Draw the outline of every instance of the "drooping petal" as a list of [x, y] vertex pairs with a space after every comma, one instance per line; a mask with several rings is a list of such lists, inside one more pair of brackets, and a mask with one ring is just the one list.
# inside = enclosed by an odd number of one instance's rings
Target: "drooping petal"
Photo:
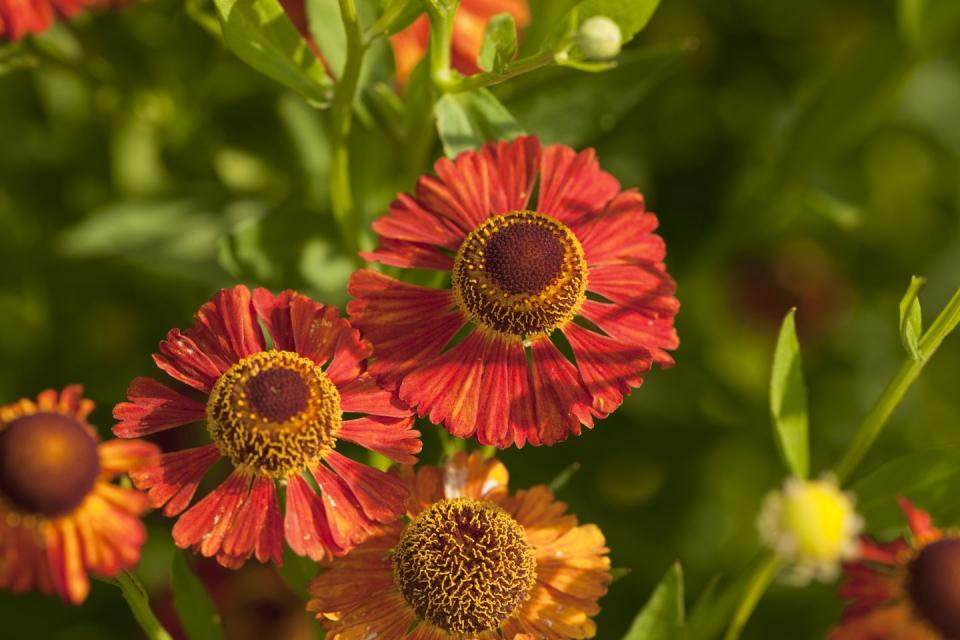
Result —
[[252, 477], [248, 471], [237, 467], [223, 483], [181, 515], [172, 529], [172, 536], [178, 547], [191, 548], [209, 558], [219, 553], [225, 536], [232, 526], [248, 493]]
[[376, 522], [385, 523], [392, 521], [403, 515], [409, 492], [405, 485], [394, 476], [346, 457], [332, 450], [324, 460], [343, 481], [355, 497], [367, 517]]
[[357, 413], [388, 417], [406, 417], [412, 414], [410, 410], [395, 394], [380, 387], [370, 373], [364, 374], [338, 388], [341, 398], [341, 407], [344, 413]]
[[642, 347], [628, 345], [613, 339], [588, 330], [574, 323], [569, 323], [562, 329], [573, 350], [580, 375], [593, 399], [593, 409], [597, 415], [603, 417], [609, 414], [622, 403], [624, 395], [628, 395], [633, 387], [639, 387], [642, 382], [642, 374], [649, 370], [652, 360], [650, 352]]
[[621, 305], [604, 303], [587, 299], [580, 308], [582, 315], [610, 336], [626, 344], [641, 346], [649, 350], [655, 363], [665, 368], [672, 366], [674, 361], [668, 350], [675, 350], [679, 344], [673, 318], [675, 311], [662, 315], [655, 311], [641, 313]]
[[619, 191], [620, 185], [614, 177], [600, 169], [594, 150], [590, 149], [577, 153], [571, 148], [561, 145], [551, 145], [544, 150], [541, 162], [539, 199], [537, 211], [557, 218], [569, 226], [576, 227], [582, 220], [603, 210]]
[[238, 511], [231, 527], [224, 537], [218, 558], [241, 563], [255, 553], [260, 562], [272, 561], [278, 565], [282, 563], [282, 526], [279, 520], [279, 510], [274, 479], [256, 474], [252, 480], [249, 493]]
[[216, 461], [221, 457], [216, 445], [212, 444], [195, 448], [162, 454], [155, 465], [132, 469], [129, 475], [139, 489], [147, 491], [150, 504], [154, 507], [164, 506], [163, 513], [168, 516], [173, 516], [183, 511], [189, 504], [203, 477]]
[[51, 523], [45, 530], [47, 557], [53, 585], [57, 593], [66, 601], [76, 604], [84, 601], [89, 591], [89, 581], [83, 565], [83, 559], [79, 536], [74, 521], [70, 518], [64, 518]]
[[326, 529], [326, 516], [324, 506], [319, 497], [298, 473], [288, 479], [286, 495], [286, 512], [284, 520], [284, 533], [288, 544], [294, 553], [318, 561], [341, 554], [344, 549], [334, 543], [331, 535]]
[[504, 448], [512, 445], [523, 446], [529, 437], [532, 442], [538, 442], [537, 423], [531, 390], [529, 369], [523, 345], [519, 340], [496, 336], [491, 339], [491, 346], [485, 360], [480, 392], [481, 401], [476, 421], [477, 427], [476, 436], [479, 443]]
[[118, 474], [152, 465], [157, 463], [160, 452], [159, 448], [152, 443], [141, 440], [111, 440], [98, 445], [98, 452], [101, 470], [108, 478]]
[[119, 437], [137, 437], [192, 423], [204, 419], [205, 409], [203, 404], [189, 398], [151, 378], [139, 377], [133, 380], [127, 391], [128, 401], [117, 404], [113, 411], [114, 418], [120, 421], [113, 429], [113, 433]]
[[537, 445], [541, 444], [552, 445], [564, 440], [571, 434], [579, 435], [581, 431], [581, 423], [592, 429], [593, 424], [590, 395], [579, 379], [576, 369], [548, 339], [540, 339], [531, 344], [532, 362], [532, 381], [535, 409], [539, 426], [538, 441], [530, 443]]
[[179, 329], [173, 329], [168, 332], [166, 340], [162, 341], [159, 346], [159, 352], [153, 355], [154, 362], [162, 370], [176, 380], [201, 391], [205, 393], [209, 393], [218, 377], [226, 370], [226, 366], [217, 363], [195, 342], [189, 337], [181, 333]]
[[363, 512], [355, 497], [350, 490], [338, 476], [322, 465], [317, 465], [311, 470], [320, 490], [320, 496], [324, 503], [327, 526], [336, 545], [345, 550], [350, 549], [367, 538], [374, 530], [372, 522]]
[[344, 421], [338, 434], [338, 438], [354, 443], [381, 454], [400, 464], [412, 465], [416, 463], [416, 454], [423, 450], [419, 432], [413, 428], [413, 415], [401, 418], [374, 416], [363, 417]]

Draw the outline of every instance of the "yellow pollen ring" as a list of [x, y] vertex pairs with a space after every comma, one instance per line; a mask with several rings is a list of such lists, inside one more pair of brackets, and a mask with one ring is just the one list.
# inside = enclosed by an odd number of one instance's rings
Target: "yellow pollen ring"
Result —
[[339, 391], [322, 370], [312, 361], [293, 352], [272, 350], [252, 354], [235, 364], [216, 381], [207, 404], [207, 425], [210, 436], [220, 452], [238, 466], [246, 466], [259, 473], [280, 479], [315, 465], [334, 447], [342, 424], [342, 411]]
[[531, 339], [549, 334], [573, 319], [585, 299], [588, 272], [581, 244], [568, 227], [553, 217], [530, 211], [517, 211], [489, 218], [467, 235], [456, 254], [452, 275], [452, 286], [457, 304], [472, 321], [494, 332], [520, 339]]

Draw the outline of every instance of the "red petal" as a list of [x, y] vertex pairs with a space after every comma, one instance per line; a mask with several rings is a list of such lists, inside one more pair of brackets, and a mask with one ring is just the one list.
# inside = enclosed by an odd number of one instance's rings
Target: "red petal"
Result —
[[258, 537], [255, 549], [256, 557], [261, 563], [271, 561], [278, 566], [282, 565], [283, 557], [284, 528], [275, 487], [267, 502], [267, 511], [263, 526]]
[[256, 313], [266, 327], [271, 338], [275, 349], [286, 351], [295, 351], [296, 347], [290, 317], [289, 309], [290, 301], [299, 294], [291, 290], [285, 290], [275, 297], [269, 290], [258, 288], [253, 291], [253, 302]]
[[114, 408], [112, 416], [120, 422], [113, 428], [113, 433], [119, 437], [137, 437], [188, 424], [203, 419], [205, 415], [205, 406], [150, 378], [138, 377], [130, 385], [127, 392], [128, 402], [119, 403]]
[[[500, 214], [527, 209], [539, 169], [541, 153], [539, 141], [535, 136], [524, 136], [509, 142], [504, 141], [487, 143], [481, 149], [481, 154], [493, 170], [495, 178], [491, 195], [493, 211]], [[459, 244], [450, 249], [459, 249]]]
[[402, 244], [414, 243], [422, 245], [443, 247], [451, 251], [456, 251], [469, 229], [463, 229], [449, 219], [438, 215], [434, 212], [424, 208], [417, 200], [406, 194], [399, 194], [390, 207], [388, 214], [375, 221], [372, 226], [373, 230], [382, 237], [402, 241]]
[[494, 342], [476, 330], [440, 356], [422, 364], [415, 370], [404, 378], [399, 390], [400, 398], [416, 408], [421, 417], [427, 416], [436, 424], [443, 424], [450, 433], [458, 437], [468, 437], [474, 434], [477, 428], [477, 417], [479, 409], [481, 381], [487, 356]]
[[381, 454], [400, 464], [415, 464], [417, 460], [416, 455], [423, 448], [419, 432], [413, 428], [413, 415], [401, 418], [368, 416], [343, 422], [338, 438], [357, 444], [367, 449]]
[[377, 522], [385, 523], [393, 521], [403, 514], [409, 494], [407, 487], [397, 477], [350, 459], [332, 450], [324, 460], [347, 485], [368, 517]]
[[78, 604], [84, 601], [89, 591], [89, 582], [83, 564], [83, 556], [79, 538], [73, 519], [65, 518], [57, 521], [48, 528], [46, 545], [48, 562], [54, 587], [58, 594], [67, 602]]
[[98, 453], [102, 472], [109, 477], [135, 469], [154, 465], [158, 462], [160, 451], [155, 444], [141, 440], [109, 440], [98, 445]]
[[654, 317], [675, 315], [679, 306], [678, 301], [673, 296], [676, 290], [676, 285], [672, 278], [664, 271], [662, 265], [622, 264], [614, 264], [590, 269], [589, 276], [588, 290], [601, 295], [610, 300], [642, 313], [648, 314]]
[[532, 344], [532, 376], [536, 415], [539, 425], [539, 442], [530, 443], [552, 445], [564, 440], [572, 433], [578, 436], [581, 432], [580, 423], [592, 428], [593, 424], [590, 410], [591, 402], [588, 392], [581, 384], [576, 369], [548, 339], [539, 339]]
[[219, 551], [225, 536], [233, 523], [248, 492], [252, 477], [250, 473], [239, 468], [234, 470], [226, 480], [209, 494], [181, 515], [173, 527], [172, 536], [178, 547], [185, 548], [191, 547], [207, 557], [215, 556]]
[[442, 158], [435, 163], [434, 167], [437, 177], [429, 175], [420, 178], [416, 187], [416, 197], [423, 207], [449, 220], [465, 233], [471, 231], [490, 215], [494, 213], [491, 209], [489, 201], [489, 190], [490, 172], [486, 163], [481, 160], [477, 152], [469, 151], [459, 155], [454, 162], [446, 158]]
[[616, 179], [600, 169], [593, 149], [584, 150], [578, 154], [571, 148], [560, 145], [552, 145], [545, 149], [542, 156], [540, 190], [537, 211], [557, 218], [572, 227], [602, 210], [617, 194], [620, 188]]
[[574, 352], [580, 375], [593, 399], [593, 408], [597, 415], [604, 417], [610, 413], [622, 403], [624, 395], [628, 395], [632, 387], [639, 387], [642, 382], [642, 374], [650, 369], [652, 359], [650, 352], [642, 347], [630, 346], [588, 330], [573, 323], [569, 323], [562, 329]]
[[374, 251], [364, 252], [358, 254], [365, 260], [403, 268], [414, 268], [445, 271], [450, 271], [453, 266], [453, 258], [448, 254], [430, 245], [382, 237], [379, 245]]
[[392, 385], [421, 363], [438, 355], [467, 321], [455, 305], [450, 290], [440, 290], [404, 283], [369, 270], [359, 270], [352, 275], [347, 291], [356, 298], [347, 305], [353, 323], [367, 340], [375, 345], [375, 360], [369, 368], [381, 383]]
[[177, 329], [173, 329], [167, 334], [167, 339], [161, 342], [159, 346], [159, 353], [153, 355], [153, 360], [159, 368], [176, 380], [201, 391], [205, 393], [209, 393], [218, 377], [228, 368], [217, 363], [191, 338], [183, 334]]
[[536, 442], [536, 420], [530, 391], [528, 366], [523, 346], [520, 341], [497, 337], [491, 340], [491, 347], [485, 359], [483, 377], [479, 393], [484, 401], [480, 402], [476, 434], [477, 439], [481, 444], [505, 447], [515, 444], [521, 447], [525, 442], [528, 434], [532, 434]]
[[645, 203], [642, 195], [633, 190], [620, 194], [610, 203], [602, 214], [588, 218], [578, 225], [575, 232], [583, 247], [586, 260], [591, 268], [602, 265], [627, 262], [636, 263], [659, 264], [664, 260], [666, 253], [665, 243], [661, 237], [653, 233], [659, 224], [655, 215], [645, 212]]
[[[278, 512], [275, 482], [272, 478], [258, 475], [253, 477], [249, 493], [238, 511], [231, 527], [224, 537], [220, 553], [228, 557], [232, 565], [243, 562], [251, 556], [264, 536], [270, 539], [278, 539], [275, 533], [265, 533], [271, 508]], [[282, 545], [279, 549], [275, 547], [265, 551], [262, 558], [258, 553], [258, 560], [264, 562], [270, 559], [282, 559]], [[278, 519], [272, 525], [279, 527]]]
[[288, 480], [286, 495], [286, 513], [284, 521], [284, 530], [286, 539], [291, 549], [299, 555], [308, 557], [315, 561], [323, 560], [328, 555], [332, 558], [335, 554], [342, 553], [342, 548], [335, 545], [329, 532], [326, 531], [326, 517], [323, 504], [320, 499], [299, 474], [291, 476]]
[[343, 324], [334, 352], [332, 361], [326, 370], [326, 374], [333, 383], [338, 387], [357, 379], [366, 368], [366, 360], [371, 356], [373, 349], [370, 343], [360, 338], [360, 332], [352, 327], [346, 320], [339, 319]]
[[169, 517], [178, 514], [188, 506], [202, 478], [210, 468], [221, 456], [215, 445], [209, 445], [161, 455], [156, 465], [130, 470], [130, 476], [136, 486], [142, 490], [148, 490], [148, 495], [151, 506], [156, 507], [166, 505], [162, 512]]
[[249, 289], [243, 285], [238, 285], [230, 289], [221, 289], [198, 311], [195, 325], [186, 333], [192, 338], [208, 353], [217, 357], [222, 365], [230, 365], [245, 357], [264, 350], [265, 342], [258, 323]]
[[83, 386], [76, 384], [66, 386], [60, 393], [56, 402], [61, 413], [74, 416], [81, 419], [85, 418], [91, 413], [94, 408], [93, 401], [83, 398]]
[[649, 350], [655, 362], [663, 367], [673, 366], [673, 359], [666, 351], [678, 348], [679, 342], [674, 325], [673, 314], [661, 317], [640, 313], [617, 304], [607, 304], [586, 299], [581, 308], [581, 314], [610, 336], [624, 343], [643, 347]]
[[374, 523], [364, 514], [355, 497], [341, 480], [333, 472], [320, 464], [311, 470], [320, 490], [320, 496], [324, 503], [327, 526], [336, 545], [345, 550], [350, 549], [364, 540], [374, 531]]
[[339, 316], [339, 311], [334, 307], [320, 304], [304, 296], [295, 296], [290, 303], [290, 317], [296, 352], [322, 366], [331, 358], [338, 340], [343, 331], [349, 330], [349, 323]]
[[926, 538], [932, 533], [939, 533], [937, 529], [932, 526], [932, 520], [929, 513], [913, 506], [913, 504], [904, 497], [899, 496], [897, 500], [900, 507], [907, 519], [911, 531], [916, 538]]
[[341, 408], [346, 413], [353, 413], [372, 414], [378, 416], [403, 417], [411, 415], [410, 409], [395, 394], [388, 391], [379, 386], [371, 374], [366, 373], [343, 386], [338, 387], [341, 397]]

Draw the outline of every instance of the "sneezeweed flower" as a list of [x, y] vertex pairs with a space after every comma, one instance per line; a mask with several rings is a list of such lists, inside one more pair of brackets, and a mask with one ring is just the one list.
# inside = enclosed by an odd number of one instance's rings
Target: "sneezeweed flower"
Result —
[[543, 484], [510, 496], [507, 489], [508, 474], [503, 464], [476, 454], [458, 454], [441, 467], [402, 468], [397, 474], [409, 484], [412, 494], [408, 509], [409, 522], [388, 524], [382, 532], [324, 570], [311, 582], [308, 609], [315, 612], [331, 639], [360, 638], [388, 638], [392, 640], [494, 639], [555, 640], [595, 637], [596, 628], [592, 618], [599, 610], [597, 603], [611, 581], [610, 564], [603, 534], [595, 525], [581, 525]]
[[[525, 27], [530, 22], [530, 11], [526, 0], [462, 0], [454, 17], [452, 39], [451, 61], [454, 68], [464, 74], [471, 75], [480, 72], [477, 62], [482, 46], [487, 24], [492, 17], [502, 13], [511, 13], [519, 29]], [[391, 46], [394, 54], [397, 80], [402, 86], [427, 51], [429, 42], [430, 25], [428, 17], [424, 14], [400, 32], [391, 37]]]
[[859, 551], [858, 536], [863, 526], [862, 518], [855, 511], [853, 498], [839, 489], [834, 479], [830, 477], [817, 480], [804, 480], [794, 477], [787, 480], [782, 491], [773, 491], [766, 497], [758, 522], [759, 531], [765, 543], [788, 564], [787, 580], [802, 585], [813, 579], [829, 582], [838, 575], [841, 563], [856, 558]]
[[89, 590], [89, 573], [109, 577], [137, 565], [147, 532], [138, 517], [147, 509], [146, 495], [111, 483], [114, 478], [148, 463], [159, 453], [154, 445], [138, 440], [101, 442], [94, 428], [86, 421], [94, 403], [82, 397], [82, 386], [72, 385], [59, 392], [50, 389], [39, 394], [36, 400], [24, 399], [0, 408], [0, 587], [18, 593], [35, 589], [45, 593], [56, 593], [65, 601], [76, 604], [85, 600]]
[[829, 640], [952, 640], [960, 636], [960, 533], [935, 528], [928, 513], [916, 508], [905, 499], [899, 500], [912, 534], [884, 544], [866, 537], [862, 540], [861, 559], [844, 567], [845, 579], [840, 591], [840, 596], [849, 601], [842, 623], [830, 633]]
[[[173, 328], [153, 358], [158, 367], [176, 381], [172, 388], [149, 378], [135, 378], [128, 391], [128, 401], [114, 408], [116, 436], [140, 436], [204, 421], [210, 444], [162, 455], [156, 464], [130, 474], [138, 487], [147, 491], [151, 502], [169, 516], [181, 514], [172, 531], [177, 545], [217, 559], [224, 566], [236, 568], [254, 555], [259, 561], [281, 563], [284, 537], [293, 551], [316, 560], [344, 554], [382, 524], [402, 516], [408, 492], [400, 479], [353, 460], [335, 449], [340, 441], [350, 442], [400, 463], [412, 464], [421, 444], [409, 410], [376, 384], [365, 368], [372, 349], [337, 311], [290, 290], [275, 296], [267, 290], [240, 286], [220, 291], [198, 311], [194, 326], [184, 333]], [[187, 510], [204, 475], [222, 458], [234, 467], [225, 481]], [[285, 486], [285, 516], [281, 517], [277, 485]], [[315, 480], [319, 496], [304, 477], [308, 474]]]
[[674, 362], [667, 352], [679, 345], [673, 324], [678, 305], [674, 283], [664, 267], [665, 244], [655, 232], [657, 217], [645, 209], [643, 196], [632, 189], [621, 193], [618, 181], [600, 169], [592, 149], [580, 153], [559, 144], [542, 149], [534, 136], [499, 142], [435, 163], [436, 176], [422, 176], [413, 195], [401, 194], [385, 216], [372, 225], [381, 237], [378, 249], [362, 255], [369, 260], [408, 269], [425, 269], [451, 273], [451, 287], [438, 289], [405, 283], [367, 269], [355, 272], [348, 287], [355, 299], [348, 306], [352, 321], [377, 348], [371, 370], [385, 384], [397, 389], [401, 398], [458, 437], [475, 437], [479, 442], [500, 447], [555, 444], [615, 410], [654, 362], [666, 367]]
[[16, 41], [30, 34], [39, 34], [49, 29], [57, 18], [71, 18], [86, 8], [115, 6], [125, 3], [114, 0], [0, 0], [0, 40]]

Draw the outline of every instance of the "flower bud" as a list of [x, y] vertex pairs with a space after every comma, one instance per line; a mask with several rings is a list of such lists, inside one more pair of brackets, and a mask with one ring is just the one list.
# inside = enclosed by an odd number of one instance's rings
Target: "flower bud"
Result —
[[856, 513], [852, 496], [841, 491], [834, 480], [830, 477], [817, 480], [787, 479], [782, 491], [772, 491], [766, 498], [757, 523], [762, 539], [783, 560], [791, 565], [788, 577], [792, 582], [803, 584], [813, 579], [828, 581], [836, 577], [841, 563], [855, 559], [859, 552], [858, 538], [863, 526], [862, 518]]
[[622, 36], [619, 26], [612, 20], [605, 16], [598, 15], [589, 18], [582, 23], [577, 34], [577, 41], [580, 48], [587, 60], [605, 60], [613, 58], [621, 52]]

